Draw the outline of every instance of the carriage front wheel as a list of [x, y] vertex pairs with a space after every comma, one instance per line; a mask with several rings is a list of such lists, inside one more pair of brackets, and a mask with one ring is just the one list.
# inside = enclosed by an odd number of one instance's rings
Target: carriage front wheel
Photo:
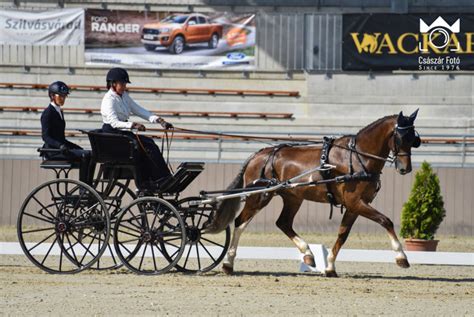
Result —
[[[117, 255], [124, 265], [136, 273], [143, 274], [153, 275], [166, 273], [173, 268], [180, 259], [183, 253], [186, 240], [186, 235], [185, 226], [182, 218], [178, 211], [168, 202], [162, 199], [154, 197], [143, 197], [135, 200], [118, 215], [114, 228], [114, 245]], [[164, 251], [164, 246], [166, 246], [167, 253], [165, 258]]]
[[19, 212], [17, 224], [17, 233], [20, 244], [25, 254], [36, 266], [49, 273], [77, 273], [93, 265], [106, 250], [110, 234], [110, 220], [107, 208], [103, 200], [93, 188], [82, 182], [70, 179], [58, 179], [42, 184], [33, 190], [24, 201]]

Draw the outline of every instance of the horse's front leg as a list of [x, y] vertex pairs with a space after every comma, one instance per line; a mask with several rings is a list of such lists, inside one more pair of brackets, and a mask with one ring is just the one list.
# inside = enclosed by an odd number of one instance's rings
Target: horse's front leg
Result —
[[353, 225], [358, 216], [358, 215], [348, 210], [344, 214], [339, 228], [338, 237], [333, 247], [329, 253], [327, 259], [328, 263], [325, 272], [326, 276], [331, 277], [337, 277], [336, 269], [335, 268], [335, 264], [336, 258], [341, 248], [347, 239]]
[[362, 201], [358, 205], [357, 212], [358, 214], [374, 221], [382, 226], [386, 229], [390, 239], [392, 248], [396, 253], [396, 257], [395, 257], [397, 265], [403, 268], [407, 268], [410, 267], [406, 254], [404, 253], [402, 245], [399, 240], [394, 230], [393, 222], [389, 218], [372, 207], [366, 203]]

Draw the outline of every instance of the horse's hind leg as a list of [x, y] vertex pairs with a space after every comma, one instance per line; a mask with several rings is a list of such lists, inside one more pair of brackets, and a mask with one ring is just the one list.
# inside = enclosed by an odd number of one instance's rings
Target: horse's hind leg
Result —
[[300, 207], [303, 201], [302, 199], [287, 195], [288, 196], [282, 196], [284, 205], [281, 213], [279, 217], [276, 222], [277, 227], [283, 231], [293, 242], [299, 250], [304, 256], [303, 259], [305, 264], [313, 267], [317, 266], [315, 264], [314, 256], [308, 245], [293, 229], [293, 224], [294, 218]]
[[223, 263], [222, 269], [224, 273], [229, 274], [233, 274], [234, 261], [237, 254], [237, 249], [240, 237], [243, 232], [252, 219], [258, 212], [260, 210], [268, 204], [272, 197], [272, 196], [259, 195], [255, 195], [248, 198], [242, 211], [239, 215], [235, 220], [235, 226], [229, 248], [227, 252], [227, 256]]
[[337, 277], [335, 266], [335, 261], [339, 251], [347, 239], [353, 225], [358, 216], [358, 215], [353, 213], [348, 210], [344, 214], [339, 228], [338, 237], [333, 247], [328, 255], [327, 259], [328, 261], [328, 265], [325, 271], [326, 276], [331, 277]]
[[402, 245], [399, 241], [397, 236], [394, 230], [393, 222], [389, 218], [372, 207], [366, 203], [361, 200], [357, 208], [357, 213], [378, 223], [386, 229], [390, 239], [392, 248], [396, 253], [396, 261], [397, 265], [403, 268], [408, 268], [410, 266], [405, 253], [404, 253]]

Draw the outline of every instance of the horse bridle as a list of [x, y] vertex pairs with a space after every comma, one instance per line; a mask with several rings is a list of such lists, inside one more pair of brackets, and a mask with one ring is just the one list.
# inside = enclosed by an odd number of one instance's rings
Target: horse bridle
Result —
[[[393, 156], [389, 156], [386, 158], [373, 154], [364, 152], [357, 149], [355, 142], [355, 136], [350, 140], [348, 146], [334, 144], [332, 145], [358, 154], [366, 157], [381, 161], [386, 162], [393, 164], [399, 156], [410, 156], [412, 151], [406, 152], [401, 152], [400, 148], [404, 141], [403, 139], [407, 134], [407, 132], [401, 133], [400, 134], [400, 130], [405, 131], [409, 131], [407, 130], [414, 127], [414, 125], [404, 127], [400, 127], [397, 125], [395, 125], [392, 135], [394, 147], [395, 148], [390, 150], [393, 152]], [[414, 139], [412, 147], [419, 147], [421, 143], [421, 140], [417, 131], [415, 129], [414, 134]]]
[[[400, 127], [397, 123], [394, 128], [394, 130], [392, 134], [393, 138], [394, 149], [392, 151], [394, 155], [390, 158], [393, 163], [397, 157], [402, 156], [411, 156], [411, 146], [416, 148], [420, 146], [421, 142], [418, 132], [414, 129], [414, 125], [404, 127]], [[411, 143], [410, 151], [406, 152], [401, 152], [400, 149], [403, 143], [404, 143], [404, 139], [408, 134], [409, 129], [413, 129], [413, 140]], [[410, 139], [406, 141], [411, 141]]]

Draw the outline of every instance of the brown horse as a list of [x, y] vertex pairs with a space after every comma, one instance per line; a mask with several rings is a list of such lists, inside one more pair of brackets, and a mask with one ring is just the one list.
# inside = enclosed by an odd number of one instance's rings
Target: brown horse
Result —
[[[325, 272], [327, 276], [336, 276], [335, 263], [338, 252], [346, 240], [355, 221], [360, 215], [376, 222], [386, 229], [393, 249], [396, 253], [396, 262], [400, 267], [409, 268], [409, 263], [395, 232], [392, 221], [386, 216], [369, 205], [375, 197], [380, 186], [379, 176], [392, 151], [396, 169], [402, 175], [411, 172], [411, 148], [419, 146], [421, 141], [413, 126], [418, 110], [417, 110], [407, 118], [403, 113], [382, 118], [365, 127], [354, 136], [343, 136], [327, 145], [328, 149], [322, 150], [321, 145], [290, 145], [265, 148], [254, 154], [245, 162], [240, 172], [227, 189], [245, 188], [262, 180], [273, 178], [281, 182], [292, 178], [319, 165], [321, 154], [328, 154], [324, 162], [336, 166], [326, 175], [320, 172], [316, 172], [301, 178], [300, 182], [337, 178], [347, 178], [341, 182], [332, 182], [327, 185], [307, 186], [288, 189], [282, 189], [272, 193], [251, 195], [246, 199], [244, 208], [235, 220], [235, 226], [230, 247], [223, 265], [223, 271], [230, 275], [233, 271], [234, 261], [240, 236], [254, 216], [271, 201], [274, 195], [281, 195], [284, 205], [276, 224], [295, 244], [304, 257], [304, 263], [315, 267], [314, 257], [308, 245], [293, 229], [293, 220], [304, 200], [329, 203], [328, 192], [332, 194], [332, 203], [343, 205], [346, 209], [341, 222], [337, 239], [328, 256], [328, 265]], [[240, 205], [240, 198], [231, 198], [220, 203], [214, 219], [207, 229], [212, 232], [220, 232], [235, 218]]]

